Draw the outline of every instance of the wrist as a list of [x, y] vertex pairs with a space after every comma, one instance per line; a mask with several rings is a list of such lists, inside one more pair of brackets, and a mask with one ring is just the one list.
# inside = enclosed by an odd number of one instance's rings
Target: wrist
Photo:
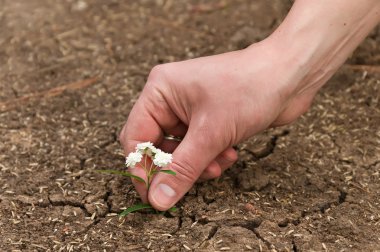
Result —
[[285, 65], [297, 69], [297, 73], [294, 80], [295, 85], [294, 87], [297, 92], [304, 89], [305, 85], [316, 83], [316, 90], [328, 80], [332, 75], [344, 62], [351, 53], [368, 34], [380, 21], [380, 1], [372, 0], [367, 0], [358, 2], [354, 1], [350, 2], [338, 0], [320, 1], [315, 1], [297, 0], [285, 20], [266, 41], [275, 51], [278, 57]]

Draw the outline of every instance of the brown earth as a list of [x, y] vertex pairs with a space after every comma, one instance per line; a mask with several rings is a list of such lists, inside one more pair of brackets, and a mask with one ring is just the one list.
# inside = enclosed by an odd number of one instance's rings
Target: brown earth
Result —
[[239, 146], [240, 160], [218, 180], [198, 184], [178, 203], [179, 211], [172, 216], [135, 213], [122, 220], [115, 215], [123, 208], [139, 201], [128, 179], [95, 173], [94, 169], [111, 168], [123, 169], [124, 158], [117, 136], [152, 67], [157, 64], [239, 49], [265, 37], [279, 24], [291, 5], [291, 1], [250, 1], [246, 0], [212, 1], [176, 1], [172, 0], [142, 1], [73, 0], [59, 1], [37, 0], [0, 0], [0, 251], [293, 251], [380, 251], [380, 58], [380, 28], [374, 31], [317, 97], [311, 110], [293, 125], [268, 131]]

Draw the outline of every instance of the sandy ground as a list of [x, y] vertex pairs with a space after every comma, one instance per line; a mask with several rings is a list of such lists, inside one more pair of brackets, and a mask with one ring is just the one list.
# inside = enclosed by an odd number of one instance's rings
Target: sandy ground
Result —
[[291, 1], [194, 1], [116, 1], [96, 0], [90, 1], [0, 0], [0, 250], [5, 251], [325, 251], [380, 251], [380, 103], [380, 28], [374, 31], [317, 97], [311, 110], [294, 124], [262, 133], [239, 146], [240, 160], [218, 180], [198, 184], [178, 203], [179, 210], [176, 214], [164, 216], [137, 212], [122, 220], [116, 216], [122, 208], [139, 201], [128, 179], [95, 173], [95, 169], [123, 169], [124, 157], [117, 136], [144, 84], [150, 69], [157, 64], [240, 49], [264, 38], [279, 24], [291, 5]]

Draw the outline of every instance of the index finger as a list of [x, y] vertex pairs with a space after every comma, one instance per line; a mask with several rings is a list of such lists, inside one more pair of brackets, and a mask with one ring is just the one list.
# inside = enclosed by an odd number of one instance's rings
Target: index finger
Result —
[[167, 129], [173, 128], [179, 121], [178, 117], [175, 115], [163, 96], [162, 92], [158, 90], [161, 87], [166, 84], [151, 83], [154, 82], [149, 80], [141, 95], [132, 109], [129, 115], [126, 123], [120, 135], [120, 140], [124, 148], [126, 154], [132, 152], [137, 144], [140, 143], [149, 141], [156, 145], [159, 145], [163, 138], [163, 132]]
[[[155, 92], [149, 85], [143, 92], [132, 109], [126, 123], [121, 132], [119, 139], [124, 149], [125, 156], [129, 154], [129, 153], [134, 151], [137, 144], [150, 141], [157, 147], [162, 142], [164, 134], [164, 129], [172, 127], [178, 123], [178, 119], [165, 101], [160, 95], [160, 92]], [[136, 189], [144, 202], [147, 202], [147, 189], [143, 183], [136, 181], [132, 179]], [[146, 179], [145, 172], [141, 169], [130, 170], [133, 174]]]

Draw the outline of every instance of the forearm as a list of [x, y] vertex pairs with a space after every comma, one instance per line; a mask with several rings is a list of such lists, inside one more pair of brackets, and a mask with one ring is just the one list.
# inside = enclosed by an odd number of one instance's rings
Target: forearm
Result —
[[[268, 38], [268, 42], [274, 44], [279, 53], [279, 57], [283, 57], [284, 62], [298, 66], [300, 70], [298, 78], [301, 84], [305, 84], [308, 79], [311, 84], [306, 84], [307, 88], [311, 85], [319, 89], [318, 85], [322, 85], [343, 63], [352, 52], [369, 33], [380, 21], [380, 0], [362, 0], [358, 1], [336, 0], [320, 0], [316, 1], [308, 0], [297, 0], [285, 20], [272, 35]], [[295, 88], [300, 90], [305, 88], [304, 86]]]

